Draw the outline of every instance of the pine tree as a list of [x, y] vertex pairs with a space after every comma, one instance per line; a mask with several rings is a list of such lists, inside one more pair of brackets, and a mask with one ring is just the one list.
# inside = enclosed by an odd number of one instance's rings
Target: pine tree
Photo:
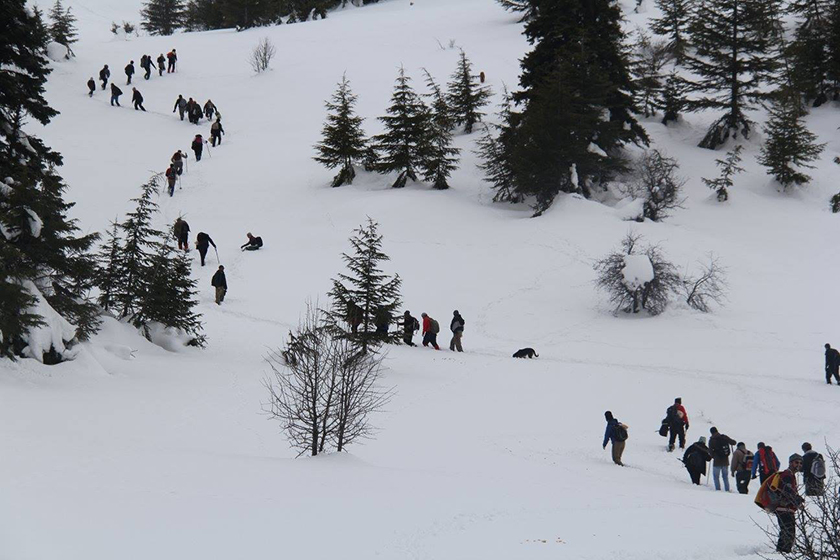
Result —
[[141, 12], [142, 19], [141, 22], [141, 27], [151, 35], [172, 35], [174, 31], [184, 26], [185, 10], [185, 6], [183, 0], [150, 0], [143, 5]]
[[793, 41], [788, 47], [788, 54], [791, 58], [795, 88], [817, 108], [829, 99], [829, 78], [830, 56], [829, 52], [831, 29], [831, 0], [793, 0], [788, 9], [797, 15], [798, 22]]
[[76, 18], [72, 15], [70, 7], [65, 10], [60, 0], [57, 0], [50, 11], [50, 17], [52, 23], [49, 29], [49, 33], [53, 41], [68, 47], [77, 41], [78, 34], [75, 25]]
[[716, 164], [720, 169], [720, 174], [717, 178], [712, 180], [704, 178], [700, 178], [706, 186], [715, 191], [719, 202], [723, 202], [729, 199], [729, 191], [734, 185], [734, 176], [744, 171], [744, 169], [738, 165], [742, 160], [740, 156], [743, 148], [742, 144], [738, 144], [731, 150], [727, 153], [724, 159], [715, 159]]
[[668, 49], [675, 57], [677, 64], [681, 64], [688, 44], [688, 29], [691, 19], [691, 5], [690, 0], [656, 0], [656, 4], [662, 13], [661, 17], [651, 21], [650, 29], [655, 33], [669, 38]]
[[425, 181], [432, 183], [435, 189], [442, 190], [449, 188], [448, 179], [453, 171], [457, 169], [459, 149], [452, 147], [452, 137], [453, 119], [445, 97], [439, 86], [428, 71], [424, 69], [426, 77], [426, 84], [430, 91], [430, 104], [431, 114], [429, 120], [429, 129], [426, 141], [426, 148], [422, 164], [423, 176]]
[[[46, 36], [34, 13], [28, 13], [23, 0], [10, 0], [4, 3], [3, 17], [4, 31], [0, 47], [0, 68], [15, 68], [14, 72], [0, 71], [0, 179], [0, 288], [0, 354], [10, 357], [21, 354], [27, 344], [27, 337], [42, 320], [31, 306], [41, 296], [51, 308], [77, 328], [74, 340], [53, 341], [63, 347], [85, 339], [97, 330], [99, 322], [96, 306], [87, 298], [95, 268], [88, 251], [97, 238], [95, 234], [78, 236], [78, 227], [68, 214], [73, 205], [62, 198], [67, 187], [55, 169], [62, 164], [62, 156], [50, 150], [40, 139], [23, 131], [23, 119], [30, 118], [45, 126], [58, 113], [44, 100], [44, 86], [50, 70], [45, 54]], [[49, 352], [55, 360], [60, 360], [61, 348], [54, 346]]]
[[664, 42], [658, 41], [652, 41], [649, 35], [640, 29], [638, 33], [638, 38], [634, 47], [634, 55], [631, 67], [631, 72], [634, 79], [635, 90], [634, 101], [641, 109], [646, 118], [654, 116], [659, 110], [663, 109], [662, 99], [664, 86], [663, 81], [662, 70], [668, 60], [668, 50]]
[[352, 255], [342, 254], [350, 274], [341, 273], [333, 281], [333, 288], [329, 293], [333, 305], [328, 314], [328, 323], [337, 335], [347, 339], [357, 345], [361, 353], [375, 350], [383, 343], [399, 341], [401, 335], [396, 331], [380, 332], [376, 324], [394, 322], [396, 310], [401, 304], [400, 294], [401, 278], [397, 275], [390, 277], [381, 270], [380, 263], [391, 259], [382, 251], [382, 235], [377, 232], [378, 224], [368, 217], [368, 223], [357, 228], [349, 240], [354, 250]]
[[354, 162], [359, 162], [364, 159], [367, 146], [366, 140], [361, 126], [364, 119], [354, 114], [354, 107], [358, 97], [351, 92], [349, 80], [344, 75], [330, 101], [325, 103], [329, 113], [322, 132], [323, 140], [315, 146], [318, 154], [314, 159], [330, 169], [341, 167], [339, 172], [332, 181], [332, 187], [336, 187], [346, 184], [351, 184], [355, 176]]
[[827, 71], [827, 76], [830, 82], [830, 89], [832, 92], [832, 100], [837, 101], [840, 97], [840, 0], [832, 0], [829, 21], [829, 27], [827, 41], [828, 60]]
[[663, 110], [663, 115], [662, 124], [666, 125], [670, 122], [677, 122], [686, 104], [685, 97], [684, 83], [676, 73], [672, 72], [668, 77], [662, 90], [662, 99], [660, 104]]
[[447, 97], [455, 125], [463, 125], [465, 133], [470, 134], [476, 122], [480, 121], [484, 114], [479, 110], [488, 103], [491, 93], [488, 87], [479, 85], [478, 76], [472, 74], [472, 65], [462, 49], [460, 56], [458, 66], [449, 83]]
[[773, 175], [786, 191], [789, 187], [807, 184], [811, 178], [800, 169], [815, 167], [809, 163], [818, 159], [826, 144], [818, 144], [816, 135], [809, 131], [802, 120], [806, 113], [802, 105], [800, 94], [791, 90], [784, 89], [775, 96], [769, 111], [769, 119], [764, 129], [767, 138], [758, 159], [759, 163], [768, 168], [768, 174]]
[[121, 281], [119, 270], [119, 261], [122, 242], [119, 236], [119, 225], [115, 220], [111, 225], [107, 240], [102, 246], [97, 256], [98, 264], [96, 278], [96, 284], [100, 291], [98, 302], [103, 309], [110, 310], [116, 305], [115, 296]]
[[519, 21], [521, 23], [528, 21], [533, 15], [533, 8], [528, 0], [496, 0], [505, 10], [515, 13], [519, 13], [523, 14]]
[[477, 143], [476, 153], [481, 161], [478, 166], [484, 173], [484, 180], [490, 183], [495, 192], [493, 202], [505, 202], [518, 203], [522, 201], [521, 196], [516, 193], [515, 182], [515, 174], [510, 162], [510, 146], [506, 139], [506, 135], [510, 135], [510, 124], [512, 99], [506, 87], [503, 91], [503, 99], [498, 117], [501, 124], [492, 125], [499, 136], [495, 137], [491, 131], [490, 125], [484, 125], [484, 131]]
[[388, 115], [379, 118], [385, 126], [386, 132], [373, 138], [379, 156], [377, 166], [380, 173], [397, 172], [400, 173], [391, 187], [400, 188], [405, 186], [408, 178], [417, 181], [416, 171], [422, 164], [426, 147], [429, 125], [428, 109], [409, 84], [410, 80], [401, 66], [392, 97], [391, 105], [387, 110]]
[[691, 32], [695, 53], [686, 56], [686, 63], [696, 76], [696, 80], [688, 80], [687, 85], [689, 91], [702, 94], [697, 98], [690, 99], [687, 108], [691, 111], [711, 109], [726, 111], [709, 129], [699, 146], [713, 150], [726, 142], [728, 138], [749, 137], [754, 124], [747, 115], [765, 96], [761, 88], [776, 65], [770, 51], [770, 40], [766, 34], [761, 33], [762, 13], [762, 0], [706, 0], [698, 8], [692, 23]]

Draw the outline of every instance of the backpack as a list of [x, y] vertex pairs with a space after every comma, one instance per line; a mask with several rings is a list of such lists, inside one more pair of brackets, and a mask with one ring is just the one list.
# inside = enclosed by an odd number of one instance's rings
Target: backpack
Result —
[[747, 471], [751, 471], [753, 463], [754, 457], [754, 455], [750, 453], [747, 453], [744, 458], [744, 470]]
[[826, 467], [824, 459], [822, 455], [818, 454], [814, 459], [811, 465], [810, 474], [813, 477], [817, 479], [822, 479], [826, 478]]
[[619, 422], [615, 426], [613, 429], [613, 438], [617, 441], [622, 442], [628, 440], [628, 433], [627, 426]]
[[724, 441], [722, 437], [715, 437], [710, 443], [714, 442], [714, 446], [710, 448], [715, 455], [727, 457], [731, 454], [730, 445]]
[[434, 334], [438, 334], [440, 331], [439, 323], [435, 320], [431, 318], [431, 323], [430, 328], [431, 326], [431, 332]]
[[419, 330], [420, 329], [420, 325], [417, 319], [415, 318], [413, 318], [413, 323], [412, 330], [415, 331]]
[[781, 498], [781, 493], [779, 487], [781, 480], [781, 474], [777, 472], [768, 477], [761, 485], [756, 495], [754, 502], [759, 508], [769, 513], [773, 513], [778, 506]]

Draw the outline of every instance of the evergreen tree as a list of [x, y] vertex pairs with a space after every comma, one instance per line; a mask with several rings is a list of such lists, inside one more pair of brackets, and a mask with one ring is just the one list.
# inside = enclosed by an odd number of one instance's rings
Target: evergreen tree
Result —
[[433, 184], [434, 189], [443, 190], [449, 188], [448, 179], [453, 171], [457, 169], [459, 149], [452, 147], [452, 137], [453, 119], [445, 97], [439, 86], [428, 71], [424, 69], [427, 86], [430, 90], [430, 101], [431, 114], [429, 120], [428, 136], [426, 140], [426, 148], [422, 165], [424, 180]]
[[505, 202], [518, 203], [522, 201], [521, 196], [517, 194], [515, 186], [515, 174], [511, 163], [510, 151], [511, 147], [507, 140], [511, 130], [510, 125], [512, 99], [506, 87], [503, 91], [503, 99], [498, 117], [501, 124], [492, 125], [498, 134], [495, 138], [489, 125], [484, 125], [484, 131], [481, 138], [477, 142], [477, 148], [476, 153], [481, 161], [478, 166], [484, 173], [484, 180], [490, 183], [495, 192], [493, 202]]
[[429, 123], [428, 109], [409, 84], [410, 80], [401, 66], [392, 97], [391, 105], [387, 110], [387, 115], [379, 118], [385, 126], [386, 132], [373, 138], [379, 156], [377, 166], [381, 173], [398, 172], [399, 174], [392, 187], [397, 188], [404, 187], [408, 178], [417, 181], [416, 171], [423, 163], [428, 135]]
[[[830, 201], [830, 206], [832, 213], [836, 213], [840, 212], [840, 193], [836, 193], [838, 194], [833, 195]], [[836, 156], [833, 161], [836, 164], [840, 165], [840, 157]]]
[[716, 164], [720, 169], [720, 174], [717, 178], [712, 180], [704, 178], [700, 178], [706, 186], [715, 191], [719, 202], [727, 201], [729, 196], [729, 191], [734, 185], [734, 176], [744, 171], [744, 169], [738, 165], [742, 160], [740, 156], [743, 148], [742, 144], [738, 144], [731, 150], [727, 153], [724, 159], [715, 159]]
[[529, 1], [530, 0], [496, 0], [505, 10], [516, 13], [520, 13], [523, 15], [518, 22], [521, 23], [528, 21], [533, 15], [534, 9]]
[[219, 29], [225, 27], [225, 20], [222, 8], [223, 0], [189, 0], [185, 8], [184, 15], [184, 26], [187, 31], [202, 31], [214, 29]]
[[797, 90], [817, 108], [829, 99], [829, 78], [830, 56], [829, 52], [831, 29], [831, 0], [793, 0], [788, 8], [797, 15], [798, 23], [793, 41], [788, 48], [788, 53], [791, 57], [793, 72], [793, 82]]
[[[46, 36], [34, 13], [28, 13], [23, 0], [8, 0], [4, 5], [0, 34], [0, 141], [0, 276], [0, 354], [7, 356], [20, 355], [27, 345], [27, 337], [43, 320], [32, 307], [39, 298], [77, 328], [74, 340], [53, 341], [64, 347], [85, 339], [97, 330], [99, 322], [96, 307], [88, 298], [95, 266], [87, 252], [98, 237], [94, 234], [79, 237], [76, 222], [67, 216], [73, 205], [62, 198], [67, 187], [55, 169], [62, 164], [62, 156], [50, 150], [40, 139], [23, 131], [23, 119], [30, 118], [45, 126], [57, 113], [44, 100], [44, 86], [50, 70], [45, 54]], [[60, 360], [61, 348], [54, 346], [49, 352], [54, 360]]]
[[97, 256], [98, 265], [96, 279], [96, 283], [100, 291], [98, 302], [103, 309], [110, 310], [116, 305], [115, 296], [121, 281], [119, 270], [119, 263], [121, 247], [121, 240], [119, 236], [119, 225], [115, 220], [108, 234], [107, 240], [102, 246]]
[[666, 125], [670, 122], [677, 122], [686, 104], [685, 97], [685, 91], [683, 86], [683, 82], [674, 71], [668, 77], [662, 90], [662, 99], [660, 104], [664, 114], [661, 122]]
[[70, 7], [65, 10], [61, 3], [61, 0], [57, 0], [50, 11], [50, 17], [52, 23], [49, 29], [49, 34], [54, 41], [68, 47], [77, 41], [78, 34], [75, 25], [76, 18], [72, 15]]
[[382, 251], [382, 235], [377, 232], [378, 224], [369, 218], [367, 224], [356, 229], [350, 239], [353, 250], [353, 255], [342, 254], [350, 274], [341, 273], [333, 281], [333, 288], [329, 293], [333, 305], [328, 314], [328, 323], [337, 335], [354, 343], [363, 354], [376, 349], [383, 343], [398, 341], [402, 335], [397, 331], [383, 332], [377, 329], [377, 324], [394, 322], [396, 310], [401, 304], [400, 294], [401, 278], [397, 275], [390, 277], [381, 270], [380, 263], [391, 259]]
[[832, 0], [829, 21], [829, 26], [827, 42], [828, 58], [827, 72], [830, 83], [830, 89], [832, 92], [832, 100], [837, 101], [840, 96], [840, 0]]
[[448, 101], [455, 125], [463, 125], [465, 133], [470, 134], [475, 123], [479, 121], [484, 114], [479, 110], [488, 103], [491, 94], [489, 88], [479, 85], [478, 76], [472, 74], [472, 66], [462, 49], [460, 56], [458, 66], [448, 85]]
[[523, 59], [520, 83], [523, 89], [514, 95], [516, 102], [525, 106], [522, 112], [512, 114], [510, 122], [510, 163], [516, 177], [517, 195], [536, 197], [535, 209], [537, 216], [549, 207], [558, 192], [579, 192], [589, 197], [591, 186], [607, 183], [615, 173], [625, 169], [622, 147], [628, 143], [647, 144], [646, 133], [631, 114], [636, 111], [632, 98], [633, 87], [624, 50], [620, 6], [609, 0], [530, 0], [535, 16], [525, 25], [525, 34], [534, 47]]
[[634, 55], [631, 70], [636, 89], [634, 98], [635, 102], [641, 109], [646, 118], [652, 117], [660, 110], [664, 108], [662, 103], [663, 91], [664, 87], [663, 82], [662, 70], [668, 59], [668, 50], [664, 42], [658, 41], [652, 41], [649, 35], [640, 29], [638, 33], [638, 38], [634, 47]]
[[712, 109], [726, 112], [712, 125], [699, 145], [705, 148], [714, 149], [726, 142], [728, 138], [749, 137], [754, 124], [747, 115], [765, 96], [760, 87], [774, 69], [775, 63], [770, 51], [770, 41], [767, 35], [761, 32], [762, 14], [762, 0], [705, 0], [698, 8], [692, 23], [691, 32], [695, 53], [686, 56], [686, 62], [697, 78], [687, 82], [688, 90], [701, 95], [689, 101], [687, 108], [692, 111]]
[[354, 108], [358, 97], [351, 92], [349, 80], [344, 75], [330, 101], [325, 103], [329, 113], [322, 132], [323, 140], [315, 146], [318, 154], [314, 159], [330, 169], [341, 167], [339, 172], [332, 181], [332, 187], [336, 187], [346, 184], [351, 184], [356, 175], [353, 163], [364, 159], [367, 146], [362, 126], [363, 118], [355, 115]]
[[655, 33], [669, 38], [668, 49], [675, 57], [677, 64], [681, 64], [688, 44], [688, 30], [691, 19], [691, 0], [656, 0], [656, 4], [662, 13], [661, 17], [651, 21], [650, 29]]
[[151, 35], [172, 35], [174, 31], [184, 26], [185, 10], [185, 6], [183, 0], [150, 0], [143, 5], [141, 12], [142, 19], [141, 22], [141, 27]]
[[809, 163], [818, 159], [825, 146], [816, 142], [817, 136], [809, 131], [802, 120], [806, 113], [802, 105], [800, 95], [793, 91], [784, 89], [775, 96], [769, 111], [769, 119], [764, 129], [767, 139], [761, 150], [758, 160], [779, 183], [786, 189], [792, 186], [798, 186], [808, 183], [811, 178], [800, 169], [815, 167]]
[[35, 5], [32, 9], [33, 16], [32, 27], [32, 35], [31, 39], [32, 43], [42, 45], [42, 50], [46, 53], [46, 47], [51, 39], [50, 31], [44, 20], [43, 12]]

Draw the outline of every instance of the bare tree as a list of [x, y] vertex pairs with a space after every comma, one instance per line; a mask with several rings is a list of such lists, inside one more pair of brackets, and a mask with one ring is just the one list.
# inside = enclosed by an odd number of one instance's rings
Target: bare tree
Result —
[[711, 312], [711, 302], [722, 305], [726, 298], [726, 292], [727, 284], [725, 279], [726, 269], [720, 265], [716, 255], [710, 254], [708, 264], [701, 264], [702, 269], [698, 277], [693, 277], [685, 274], [682, 282], [687, 304], [694, 309], [706, 313]]
[[635, 162], [634, 176], [630, 182], [620, 187], [621, 191], [635, 199], [640, 199], [644, 200], [642, 218], [659, 221], [670, 215], [671, 210], [682, 207], [684, 200], [680, 198], [680, 192], [686, 181], [677, 175], [679, 166], [675, 159], [666, 156], [658, 150], [654, 149], [645, 151], [643, 155]]
[[276, 48], [268, 37], [265, 37], [255, 46], [250, 55], [249, 62], [255, 73], [261, 73], [269, 69], [270, 63], [276, 53]]

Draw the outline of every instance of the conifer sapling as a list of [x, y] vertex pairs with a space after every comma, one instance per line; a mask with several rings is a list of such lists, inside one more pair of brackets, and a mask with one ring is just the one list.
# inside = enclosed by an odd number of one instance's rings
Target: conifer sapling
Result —
[[361, 126], [363, 118], [354, 114], [354, 107], [358, 97], [351, 92], [349, 80], [344, 75], [330, 101], [325, 103], [329, 112], [322, 132], [323, 138], [321, 142], [315, 146], [318, 154], [314, 159], [331, 170], [339, 166], [341, 171], [333, 178], [332, 187], [337, 187], [346, 184], [351, 184], [355, 176], [354, 162], [364, 161], [367, 154], [367, 144]]

